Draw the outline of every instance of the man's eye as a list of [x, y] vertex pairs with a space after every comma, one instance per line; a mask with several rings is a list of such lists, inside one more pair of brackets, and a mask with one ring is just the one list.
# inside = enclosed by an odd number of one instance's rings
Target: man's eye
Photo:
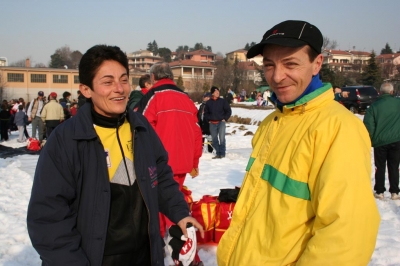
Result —
[[289, 67], [293, 67], [297, 66], [297, 64], [293, 62], [290, 62], [286, 63], [286, 66]]
[[127, 82], [128, 84], [128, 80], [126, 79], [122, 79], [121, 82], [122, 83], [126, 84]]

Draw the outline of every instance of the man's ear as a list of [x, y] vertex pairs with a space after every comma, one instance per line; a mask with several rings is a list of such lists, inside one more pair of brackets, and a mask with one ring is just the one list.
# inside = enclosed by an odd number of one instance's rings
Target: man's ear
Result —
[[85, 98], [91, 98], [91, 94], [92, 90], [87, 86], [83, 84], [80, 84], [79, 87], [79, 89], [82, 94]]
[[315, 59], [313, 63], [314, 63], [313, 76], [317, 75], [319, 72], [322, 66], [323, 60], [323, 55], [321, 54], [319, 54]]

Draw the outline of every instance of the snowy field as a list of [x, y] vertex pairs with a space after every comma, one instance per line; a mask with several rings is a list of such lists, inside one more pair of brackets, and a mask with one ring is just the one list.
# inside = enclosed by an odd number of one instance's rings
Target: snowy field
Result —
[[[6, 159], [0, 158], [0, 265], [14, 266], [39, 265], [41, 262], [38, 255], [31, 245], [26, 228], [26, 212], [36, 164], [38, 159], [38, 155], [21, 155]], [[239, 129], [240, 124], [227, 123], [227, 133], [236, 132], [227, 136], [227, 151], [226, 158], [219, 160], [211, 160], [212, 154], [204, 152], [200, 160], [200, 175], [193, 180], [188, 176], [185, 183], [192, 191], [194, 200], [198, 200], [204, 195], [218, 195], [221, 188], [232, 188], [240, 185], [244, 176], [246, 165], [251, 152], [251, 142], [252, 136], [243, 136], [246, 131], [256, 132], [257, 126], [253, 125], [245, 125], [245, 129]], [[390, 194], [386, 192], [384, 201], [376, 200], [381, 216], [381, 223], [375, 250], [369, 265], [373, 266], [384, 265], [400, 265], [400, 201], [393, 201], [389, 199]], [[233, 114], [243, 118], [251, 118], [253, 122], [262, 121], [272, 110], [250, 110], [242, 108], [232, 108]], [[216, 245], [200, 245], [198, 254], [206, 266], [216, 266]], [[11, 147], [21, 147], [21, 143], [16, 143], [18, 132], [13, 132], [9, 141], [4, 143], [0, 143], [0, 150], [3, 145]], [[374, 176], [371, 174], [371, 184], [374, 184]], [[357, 115], [361, 120], [364, 116]], [[373, 167], [373, 157], [370, 165]], [[29, 134], [32, 129], [28, 128]], [[371, 156], [374, 156], [371, 149]], [[164, 261], [169, 264], [168, 260]]]

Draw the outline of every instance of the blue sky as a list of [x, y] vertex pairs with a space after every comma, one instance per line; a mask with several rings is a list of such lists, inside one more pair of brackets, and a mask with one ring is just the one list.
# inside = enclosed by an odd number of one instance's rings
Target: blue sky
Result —
[[146, 48], [149, 42], [156, 40], [159, 47], [167, 47], [173, 51], [180, 45], [194, 46], [196, 42], [211, 46], [214, 52], [226, 53], [243, 47], [247, 42], [260, 41], [263, 34], [275, 24], [288, 19], [305, 20], [317, 26], [324, 36], [337, 41], [339, 49], [346, 50], [355, 48], [362, 51], [375, 50], [378, 54], [387, 42], [393, 50], [400, 50], [399, 18], [400, 0], [375, 1], [371, 0], [328, 1], [324, 0], [278, 0], [274, 1], [248, 0], [211, 1], [207, 0], [190, 1], [176, 0], [161, 1], [111, 0], [0, 0], [0, 57], [6, 57], [10, 63], [29, 57], [32, 64], [41, 63], [48, 64], [50, 57], [57, 48], [67, 45], [73, 50], [85, 51], [95, 44], [106, 44], [119, 46], [127, 53]]

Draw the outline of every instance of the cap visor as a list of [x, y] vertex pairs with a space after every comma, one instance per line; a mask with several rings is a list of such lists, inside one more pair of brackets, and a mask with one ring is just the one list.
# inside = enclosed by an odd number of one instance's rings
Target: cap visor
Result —
[[250, 48], [247, 53], [246, 57], [249, 59], [254, 57], [260, 54], [262, 54], [263, 50], [263, 48], [265, 44], [266, 43], [262, 42], [260, 43], [255, 45]]
[[262, 42], [250, 48], [247, 54], [247, 59], [253, 58], [253, 57], [263, 53], [264, 46], [267, 44], [272, 44], [289, 47], [301, 47], [305, 45], [307, 45], [307, 43], [301, 40], [296, 39], [292, 38], [272, 38], [274, 39], [269, 39]]

